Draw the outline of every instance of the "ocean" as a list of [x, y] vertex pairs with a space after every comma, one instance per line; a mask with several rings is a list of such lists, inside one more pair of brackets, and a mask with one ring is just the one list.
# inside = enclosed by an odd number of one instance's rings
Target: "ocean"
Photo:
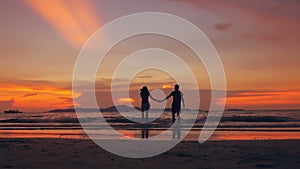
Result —
[[[209, 140], [265, 140], [272, 139], [276, 140], [281, 139], [300, 139], [300, 110], [240, 110], [238, 111], [224, 111], [222, 118], [216, 130]], [[27, 112], [18, 114], [10, 114], [0, 113], [0, 138], [56, 138], [89, 139], [89, 137], [82, 128], [75, 112]], [[172, 122], [171, 112], [165, 112], [149, 111], [149, 123], [139, 123], [131, 121], [139, 119], [141, 112], [122, 112], [121, 114], [117, 112], [102, 112], [103, 116], [110, 126], [121, 134], [120, 139], [140, 138], [141, 139], [150, 138], [164, 132], [173, 139], [175, 134], [166, 130], [172, 126]], [[115, 138], [111, 136], [111, 129], [106, 126], [103, 121], [99, 120], [99, 113], [93, 112], [84, 112], [85, 120], [88, 124], [89, 130], [101, 130], [101, 138], [108, 139]], [[193, 127], [184, 139], [187, 140], [198, 140], [199, 135], [205, 122], [207, 115], [207, 111], [199, 111]], [[189, 128], [186, 124], [194, 122], [193, 116], [189, 114], [189, 111], [183, 111], [180, 121], [181, 125], [179, 130], [188, 132]]]

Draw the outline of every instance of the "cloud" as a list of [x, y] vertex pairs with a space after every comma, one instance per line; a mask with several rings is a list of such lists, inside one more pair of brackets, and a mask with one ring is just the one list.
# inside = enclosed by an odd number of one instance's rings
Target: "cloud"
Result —
[[[269, 41], [273, 40], [278, 42], [279, 39], [274, 37], [280, 37], [280, 42], [291, 43], [295, 44], [299, 42], [300, 34], [299, 30], [300, 28], [300, 24], [299, 20], [300, 14], [299, 12], [300, 8], [300, 1], [296, 0], [291, 0], [287, 3], [283, 1], [268, 1], [254, 0], [248, 1], [230, 0], [222, 1], [224, 0], [207, 1], [201, 0], [191, 0], [187, 1], [183, 0], [172, 0], [172, 1], [184, 3], [189, 4], [190, 6], [205, 10], [219, 16], [223, 21], [231, 23], [235, 25], [234, 30], [242, 36], [246, 38], [250, 38], [254, 40], [263, 41], [267, 40]], [[228, 25], [221, 25], [217, 28], [215, 24], [215, 28], [220, 31], [228, 29]]]
[[220, 24], [216, 24], [214, 25], [215, 29], [217, 29], [219, 31], [225, 31], [231, 28], [232, 26], [232, 24], [228, 23], [218, 23]]
[[140, 75], [142, 76], [137, 76], [137, 78], [146, 79], [152, 78], [154, 76], [148, 75]]
[[[226, 108], [240, 108], [252, 110], [259, 109], [300, 109], [300, 90], [228, 90], [227, 93], [226, 104]], [[100, 92], [95, 92], [83, 93], [78, 99], [83, 103], [82, 107], [90, 107], [89, 102], [91, 97], [94, 97], [94, 93], [96, 95], [97, 101], [100, 108], [108, 107], [114, 105], [113, 99], [110, 91], [102, 91]], [[199, 89], [200, 103], [200, 108], [204, 110], [208, 110], [211, 103], [211, 90], [207, 89]], [[140, 106], [140, 98], [139, 91], [134, 90], [130, 90], [129, 93], [129, 98], [119, 98], [120, 100], [116, 99], [117, 103], [122, 104], [131, 103], [135, 106]], [[186, 102], [187, 107], [195, 105], [192, 101], [191, 97], [196, 90], [186, 89], [188, 90], [182, 90], [186, 101], [190, 100], [190, 102]], [[170, 92], [170, 89], [161, 89], [167, 96]], [[167, 107], [171, 107], [171, 102], [167, 102]], [[219, 102], [224, 100], [212, 100], [214, 102]], [[124, 93], [123, 97], [128, 91], [119, 91]], [[216, 90], [213, 92], [219, 93], [220, 91]], [[160, 97], [156, 99], [161, 99]]]
[[251, 90], [247, 91], [229, 91], [226, 100], [227, 107], [241, 108], [254, 109], [260, 108], [262, 109], [277, 108], [286, 109], [284, 108], [294, 109], [298, 109], [300, 104], [300, 91], [296, 90], [281, 90], [283, 91], [272, 90], [260, 91]]
[[[18, 98], [20, 99], [14, 100], [14, 105], [17, 105], [20, 110], [25, 111], [43, 111], [51, 109], [61, 108], [65, 108], [69, 107], [73, 105], [72, 99], [61, 99], [64, 98], [69, 98], [73, 97], [73, 93], [72, 91], [71, 84], [66, 82], [54, 82], [50, 81], [30, 80], [13, 80], [9, 81], [4, 81], [0, 82], [1, 83], [0, 90], [0, 100], [6, 100], [11, 97]], [[12, 106], [9, 102], [2, 102], [1, 106], [5, 107], [3, 108], [0, 109], [6, 109]], [[75, 98], [76, 96], [80, 96], [79, 92], [74, 94]], [[37, 95], [39, 97], [32, 97]]]
[[43, 90], [46, 88], [48, 89], [52, 88], [63, 90], [68, 90], [72, 88], [71, 85], [71, 83], [65, 82], [59, 82], [43, 80], [28, 80], [18, 79], [18, 80], [0, 81], [1, 85], [0, 89], [3, 88], [3, 89], [5, 88], [10, 89], [8, 88], [14, 89], [18, 89], [19, 87], [20, 91], [22, 89], [26, 91]]
[[29, 93], [31, 94], [26, 94], [20, 97], [20, 98], [24, 98], [32, 96], [37, 96], [39, 94], [37, 93]]
[[73, 102], [73, 98], [71, 97], [58, 97], [59, 99], [65, 102]]

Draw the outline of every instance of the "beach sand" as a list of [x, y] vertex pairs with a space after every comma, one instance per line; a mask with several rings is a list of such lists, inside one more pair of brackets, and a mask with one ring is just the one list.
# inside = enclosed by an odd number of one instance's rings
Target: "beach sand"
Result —
[[132, 159], [116, 156], [102, 149], [90, 140], [60, 139], [0, 139], [0, 168], [14, 168], [18, 169], [29, 168], [31, 169], [36, 168], [42, 169], [55, 168], [61, 169], [90, 168], [99, 168], [103, 169], [108, 168], [134, 168], [138, 169], [159, 168], [165, 169], [172, 168], [199, 169], [222, 168], [271, 168], [286, 169], [291, 168], [300, 169], [300, 140], [287, 140], [249, 141], [209, 141], [199, 145], [197, 142], [185, 141], [179, 144], [168, 152], [154, 157], [142, 159]]

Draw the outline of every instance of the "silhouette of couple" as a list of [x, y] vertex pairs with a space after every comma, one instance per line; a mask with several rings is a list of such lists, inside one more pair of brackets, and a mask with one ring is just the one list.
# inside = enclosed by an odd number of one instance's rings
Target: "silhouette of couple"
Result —
[[144, 120], [144, 115], [146, 112], [146, 122], [148, 122], [148, 112], [150, 108], [149, 99], [149, 97], [153, 100], [157, 102], [162, 102], [170, 98], [171, 97], [173, 97], [172, 108], [172, 122], [174, 123], [176, 119], [175, 116], [176, 114], [179, 119], [180, 117], [181, 106], [181, 102], [183, 103], [183, 107], [185, 107], [185, 101], [184, 103], [183, 93], [179, 90], [179, 86], [177, 83], [174, 87], [174, 91], [173, 91], [165, 98], [161, 100], [158, 100], [152, 97], [146, 85], [141, 89], [140, 93], [141, 101], [142, 99], [141, 108], [142, 117]]

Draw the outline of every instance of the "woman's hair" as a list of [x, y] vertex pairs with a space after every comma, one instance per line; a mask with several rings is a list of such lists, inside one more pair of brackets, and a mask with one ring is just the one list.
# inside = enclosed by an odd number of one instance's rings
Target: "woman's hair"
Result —
[[140, 88], [141, 92], [141, 95], [145, 95], [143, 94], [149, 95], [150, 94], [148, 89], [147, 86], [143, 86], [141, 90]]

